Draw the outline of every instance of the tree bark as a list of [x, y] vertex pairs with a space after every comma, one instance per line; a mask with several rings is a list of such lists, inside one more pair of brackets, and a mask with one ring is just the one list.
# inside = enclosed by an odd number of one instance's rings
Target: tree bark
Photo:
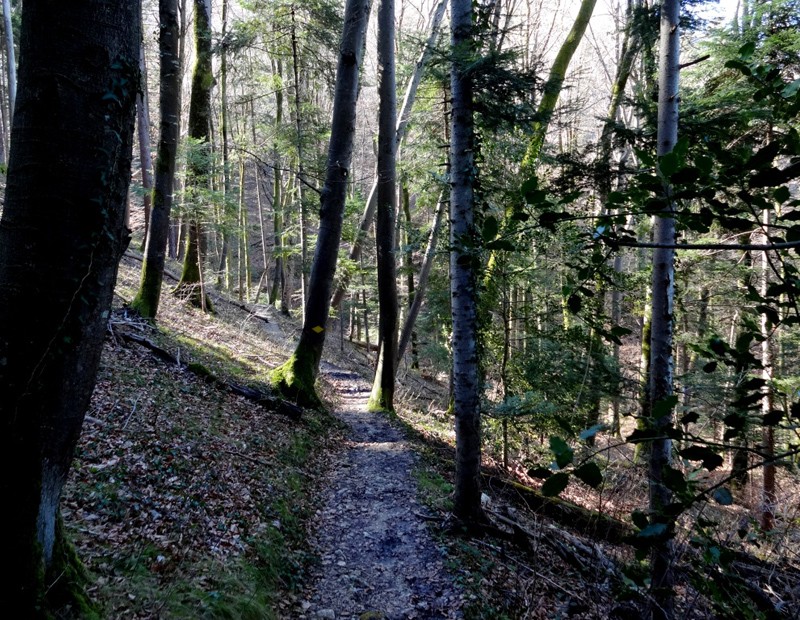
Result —
[[395, 384], [398, 324], [398, 298], [396, 274], [395, 229], [397, 206], [396, 161], [396, 91], [394, 46], [395, 42], [395, 23], [394, 0], [381, 0], [378, 11], [378, 45], [379, 99], [378, 170], [376, 238], [379, 308], [379, 355], [369, 405], [373, 409], [392, 411], [395, 407], [393, 403]]
[[11, 5], [10, 0], [3, 0], [3, 10], [6, 50], [7, 70], [9, 105], [9, 111], [8, 120], [9, 124], [13, 124], [13, 117], [15, 109], [17, 86], [16, 65]]
[[480, 481], [481, 447], [479, 381], [477, 347], [477, 295], [474, 250], [471, 246], [474, 235], [474, 148], [473, 85], [468, 69], [474, 57], [473, 10], [471, 0], [451, 0], [451, 41], [453, 57], [451, 72], [451, 89], [452, 101], [450, 163], [451, 161], [450, 234], [450, 250], [453, 371], [453, 398], [456, 438], [456, 467], [454, 509], [455, 516], [468, 523], [482, 520]]
[[[763, 492], [761, 514], [761, 527], [764, 532], [769, 532], [774, 529], [775, 523], [776, 486], [776, 465], [770, 459], [774, 458], [775, 450], [775, 434], [773, 425], [764, 425], [763, 430], [763, 444], [762, 448], [765, 458], [763, 474]], [[761, 321], [762, 377], [767, 383], [763, 389], [762, 413], [765, 417], [774, 409], [773, 387], [772, 382], [774, 378], [773, 368], [774, 364], [772, 329], [766, 314], [761, 314]], [[772, 267], [770, 253], [763, 251], [761, 259], [761, 294], [766, 297], [771, 280], [770, 275]], [[769, 209], [765, 209], [762, 215], [763, 230], [768, 231], [771, 225], [771, 213]]]
[[402, 358], [408, 345], [411, 340], [415, 323], [422, 305], [430, 273], [435, 256], [438, 237], [441, 230], [442, 217], [445, 210], [446, 201], [444, 195], [440, 195], [437, 205], [425, 252], [412, 303], [409, 309], [401, 334], [398, 346], [397, 355], [398, 363]]
[[[405, 134], [416, 97], [417, 90], [423, 76], [426, 65], [433, 51], [447, 4], [447, 0], [440, 0], [432, 15], [431, 24], [428, 38], [417, 60], [414, 71], [407, 85], [402, 106], [397, 122], [395, 140], [395, 150], [399, 147]], [[373, 222], [377, 200], [378, 177], [376, 177], [369, 193], [365, 208], [359, 223], [359, 233], [349, 253], [349, 260], [357, 262], [361, 255], [364, 240]], [[350, 278], [344, 277], [336, 290], [332, 302], [333, 306], [338, 306], [347, 290]]]
[[[210, 150], [211, 90], [214, 81], [212, 71], [212, 50], [211, 9], [210, 0], [194, 0], [195, 14], [194, 28], [195, 34], [196, 58], [193, 74], [188, 124], [189, 137], [194, 139], [197, 152], [190, 155], [187, 170], [187, 185], [193, 185], [200, 192], [208, 186], [210, 173]], [[189, 217], [187, 245], [181, 278], [174, 293], [196, 306], [208, 311], [212, 309], [211, 303], [204, 291], [202, 268], [204, 256], [199, 205], [195, 204]]]
[[144, 250], [149, 229], [150, 214], [152, 206], [152, 197], [153, 181], [152, 170], [153, 166], [151, 150], [151, 137], [147, 73], [144, 46], [142, 44], [140, 52], [140, 71], [142, 86], [137, 97], [137, 132], [139, 144], [141, 178], [142, 176], [143, 201], [145, 225], [141, 248]]
[[177, 153], [180, 129], [180, 96], [181, 70], [178, 46], [180, 37], [177, 0], [159, 0], [160, 108], [160, 132], [155, 171], [155, 180], [152, 205], [139, 291], [131, 304], [143, 317], [152, 319], [156, 317], [160, 298], [170, 225], [170, 216], [172, 205]]
[[139, 2], [88, 0], [80, 3], [25, 2], [22, 11], [19, 82], [4, 210], [0, 226], [0, 442], [0, 495], [11, 503], [2, 512], [2, 529], [9, 534], [4, 550], [5, 560], [12, 569], [4, 576], [0, 588], [4, 607], [20, 618], [44, 617], [59, 596], [76, 587], [67, 565], [59, 523], [59, 501], [95, 381], [120, 258], [130, 240], [124, 222], [131, 166], [140, 39]]
[[343, 221], [345, 201], [355, 132], [356, 105], [359, 89], [359, 75], [371, 0], [348, 0], [345, 10], [344, 27], [339, 53], [325, 184], [321, 196], [319, 234], [309, 282], [309, 292], [300, 340], [292, 357], [272, 374], [273, 383], [293, 397], [313, 403], [319, 402], [314, 386], [324, 344]]
[[560, 49], [554, 61], [544, 88], [544, 92], [536, 113], [536, 120], [533, 127], [533, 135], [531, 139], [522, 166], [532, 169], [538, 159], [542, 147], [544, 143], [551, 118], [558, 102], [569, 65], [583, 37], [594, 10], [597, 0], [582, 0], [578, 13], [572, 27]]
[[[673, 423], [673, 412], [658, 417], [654, 416], [655, 406], [669, 398], [673, 392], [673, 357], [672, 352], [674, 321], [674, 249], [659, 248], [653, 252], [651, 361], [650, 372], [650, 426], [658, 432]], [[661, 30], [657, 146], [657, 153], [660, 158], [671, 152], [677, 142], [680, 50], [679, 24], [680, 0], [664, 0], [661, 7]], [[651, 557], [651, 614], [654, 619], [671, 619], [674, 615], [674, 599], [673, 546], [671, 537], [654, 546]], [[671, 532], [673, 519], [664, 513], [671, 500], [672, 494], [663, 482], [664, 470], [671, 465], [672, 441], [667, 437], [652, 441], [649, 466], [650, 486], [649, 506], [652, 520], [667, 524]], [[654, 240], [656, 244], [675, 244], [674, 206], [668, 179], [662, 179], [669, 204], [665, 211], [656, 217]]]

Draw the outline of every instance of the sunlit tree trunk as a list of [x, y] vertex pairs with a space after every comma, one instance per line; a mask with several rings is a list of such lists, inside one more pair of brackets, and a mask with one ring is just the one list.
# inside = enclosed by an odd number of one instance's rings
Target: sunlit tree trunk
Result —
[[378, 142], [378, 174], [376, 239], [379, 305], [379, 355], [369, 404], [373, 409], [394, 410], [395, 368], [397, 361], [398, 301], [396, 273], [395, 232], [397, 205], [396, 160], [396, 100], [394, 47], [395, 43], [395, 23], [394, 0], [380, 0], [378, 15], [379, 127]]
[[[650, 368], [650, 426], [658, 432], [673, 423], [673, 413], [653, 417], [654, 407], [669, 398], [673, 392], [673, 357], [672, 352], [674, 321], [674, 250], [664, 247], [653, 250], [651, 363]], [[671, 152], [677, 142], [679, 83], [679, 0], [664, 0], [661, 7], [661, 33], [659, 79], [657, 154], [662, 157]], [[670, 619], [674, 616], [673, 567], [674, 558], [672, 539], [668, 538], [653, 547], [651, 559], [651, 614], [654, 619]], [[665, 510], [673, 496], [664, 482], [664, 470], [671, 465], [672, 442], [668, 437], [652, 441], [649, 466], [650, 486], [649, 506], [652, 520], [667, 523], [669, 530], [673, 525]], [[668, 207], [655, 219], [654, 242], [661, 245], [675, 244], [675, 229], [674, 208], [668, 179], [663, 179]]]
[[422, 264], [415, 289], [414, 296], [404, 323], [400, 338], [397, 352], [398, 362], [402, 357], [412, 337], [414, 326], [423, 302], [431, 270], [436, 254], [436, 248], [447, 201], [443, 194], [439, 196], [433, 219]]
[[597, 0], [582, 0], [575, 20], [554, 61], [544, 88], [544, 92], [537, 109], [533, 132], [523, 163], [523, 167], [533, 167], [537, 161], [546, 136], [549, 124], [559, 99], [570, 63], [585, 33], [594, 10]]
[[308, 292], [309, 281], [308, 266], [308, 227], [306, 206], [304, 200], [305, 190], [304, 185], [306, 181], [304, 169], [304, 157], [302, 125], [299, 57], [295, 6], [293, 4], [290, 9], [291, 21], [291, 34], [292, 62], [294, 85], [294, 115], [296, 134], [297, 162], [298, 169], [296, 187], [296, 193], [298, 202], [300, 226], [299, 225], [300, 247], [301, 305], [305, 308]]
[[222, 7], [222, 21], [221, 42], [219, 54], [220, 58], [219, 80], [220, 84], [220, 122], [222, 165], [222, 190], [223, 198], [220, 216], [222, 242], [217, 269], [218, 273], [218, 285], [224, 283], [229, 289], [230, 283], [230, 251], [231, 235], [228, 226], [229, 205], [232, 199], [232, 191], [229, 140], [230, 126], [228, 92], [228, 44], [227, 37], [229, 0], [223, 0]]
[[19, 88], [12, 130], [8, 178], [0, 230], [0, 495], [6, 503], [0, 514], [0, 525], [8, 535], [2, 551], [8, 569], [0, 587], [3, 607], [13, 618], [47, 618], [52, 606], [73, 602], [60, 599], [78, 587], [66, 571], [73, 559], [65, 551], [58, 504], [94, 385], [120, 259], [130, 239], [124, 223], [131, 167], [136, 93], [139, 87], [140, 3], [129, 0], [87, 0], [78, 3], [25, 1], [21, 12]]
[[17, 86], [16, 67], [14, 39], [12, 20], [12, 12], [10, 0], [3, 0], [3, 9], [4, 25], [6, 48], [7, 74], [7, 85], [9, 100], [9, 108], [8, 123], [12, 125], [15, 106]]
[[309, 282], [309, 292], [300, 340], [292, 357], [272, 374], [273, 383], [293, 397], [314, 403], [318, 401], [314, 385], [324, 345], [341, 234], [355, 131], [356, 105], [359, 88], [359, 75], [371, 0], [348, 0], [345, 10], [344, 29], [339, 52], [325, 183], [321, 195], [319, 234]]
[[[422, 79], [426, 65], [433, 51], [447, 4], [447, 0], [440, 0], [434, 9], [432, 15], [428, 38], [418, 58], [412, 75], [407, 85], [399, 116], [397, 120], [395, 141], [397, 149], [405, 134], [416, 97], [418, 87]], [[377, 199], [378, 178], [376, 177], [367, 198], [366, 206], [359, 223], [359, 233], [349, 253], [349, 260], [358, 261], [361, 255], [363, 244], [374, 218]], [[345, 277], [337, 288], [332, 301], [332, 305], [338, 305], [346, 292], [349, 280]]]
[[[194, 0], [195, 16], [194, 24], [196, 57], [192, 81], [188, 126], [189, 137], [194, 139], [197, 150], [189, 159], [187, 170], [187, 185], [193, 185], [199, 189], [208, 187], [210, 172], [210, 149], [211, 89], [213, 85], [212, 64], [211, 0]], [[181, 278], [174, 293], [187, 299], [194, 305], [208, 311], [213, 308], [204, 290], [203, 265], [204, 252], [201, 222], [200, 205], [194, 204], [188, 225], [188, 237]]]
[[153, 202], [142, 270], [140, 290], [131, 304], [144, 318], [156, 318], [160, 298], [170, 225], [170, 216], [173, 200], [176, 160], [180, 129], [180, 97], [181, 69], [178, 51], [179, 31], [177, 0], [159, 0], [160, 108], [160, 134], [156, 160]]
[[147, 75], [144, 48], [143, 44], [140, 53], [140, 70], [142, 78], [142, 86], [137, 97], [137, 128], [139, 145], [142, 186], [144, 193], [143, 199], [145, 226], [141, 249], [145, 248], [147, 235], [149, 230], [149, 224], [152, 205], [152, 195], [153, 181], [151, 171], [153, 165], [152, 161], [151, 148], [149, 101], [147, 83]]
[[453, 406], [455, 417], [456, 445], [456, 469], [454, 511], [456, 517], [467, 522], [479, 522], [482, 517], [480, 481], [481, 446], [478, 357], [477, 352], [477, 297], [476, 276], [471, 241], [474, 236], [474, 146], [473, 87], [468, 68], [473, 61], [475, 43], [473, 32], [473, 11], [471, 0], [451, 0], [451, 41], [453, 58], [451, 71], [452, 119], [450, 156], [451, 168], [450, 229], [450, 282], [452, 322], [452, 346]]

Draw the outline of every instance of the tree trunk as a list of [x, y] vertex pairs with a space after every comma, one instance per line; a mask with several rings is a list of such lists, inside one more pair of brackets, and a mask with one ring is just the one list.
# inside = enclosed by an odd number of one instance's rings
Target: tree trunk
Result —
[[424, 256], [412, 302], [407, 315], [400, 337], [397, 354], [399, 363], [403, 356], [406, 348], [413, 337], [415, 323], [423, 303], [429, 277], [435, 256], [437, 243], [446, 203], [444, 195], [440, 193]]
[[[298, 199], [300, 222], [300, 245], [301, 305], [305, 308], [309, 287], [308, 272], [307, 214], [304, 199], [304, 189], [305, 178], [302, 128], [299, 57], [298, 48], [295, 5], [293, 4], [290, 9], [291, 21], [291, 41], [293, 68], [296, 140], [298, 167], [296, 190]], [[338, 301], [334, 305], [338, 305]]]
[[482, 520], [480, 481], [481, 447], [479, 386], [477, 346], [477, 293], [475, 267], [471, 248], [464, 243], [474, 237], [474, 149], [473, 88], [471, 76], [467, 69], [473, 61], [475, 46], [473, 31], [473, 10], [471, 0], [451, 0], [451, 19], [453, 60], [451, 72], [452, 116], [450, 159], [451, 164], [450, 237], [451, 302], [452, 311], [453, 390], [456, 438], [456, 469], [454, 507], [454, 516], [468, 523]]
[[130, 239], [124, 221], [131, 167], [140, 38], [139, 2], [88, 0], [80, 3], [25, 2], [22, 11], [19, 84], [3, 216], [0, 222], [0, 418], [0, 493], [8, 505], [2, 512], [2, 529], [9, 534], [3, 551], [11, 570], [2, 578], [3, 607], [19, 618], [46, 617], [48, 607], [69, 602], [58, 597], [76, 592], [75, 569], [66, 556], [59, 524], [59, 501], [95, 381], [117, 273], [117, 265]]
[[131, 304], [143, 317], [152, 319], [156, 317], [160, 298], [170, 225], [170, 216], [173, 200], [176, 160], [180, 129], [180, 95], [181, 73], [180, 60], [178, 52], [179, 30], [177, 0], [159, 0], [160, 105], [160, 133], [155, 170], [155, 181], [151, 214], [146, 244], [139, 292]]
[[530, 141], [523, 163], [524, 168], [532, 169], [538, 159], [540, 152], [545, 140], [550, 121], [558, 101], [570, 62], [582, 39], [594, 10], [597, 0], [582, 0], [578, 13], [572, 27], [560, 49], [554, 61], [544, 88], [543, 95], [536, 112], [536, 120], [533, 127], [533, 135]]
[[16, 66], [14, 40], [11, 5], [10, 0], [3, 0], [3, 9], [6, 50], [7, 70], [9, 105], [9, 109], [8, 122], [10, 126], [13, 122], [13, 118], [15, 106], [17, 87]]
[[398, 300], [395, 249], [395, 229], [397, 206], [396, 161], [396, 99], [394, 47], [395, 43], [395, 23], [394, 0], [381, 0], [378, 11], [378, 61], [379, 83], [378, 183], [377, 198], [376, 243], [378, 276], [379, 314], [379, 355], [369, 405], [373, 409], [392, 411], [395, 385], [395, 372], [397, 360]]
[[[761, 527], [764, 532], [769, 532], [774, 529], [775, 521], [776, 486], [776, 468], [775, 463], [771, 461], [775, 453], [774, 425], [764, 425], [763, 430], [763, 444], [762, 449], [766, 461], [763, 472], [763, 493], [761, 515]], [[772, 328], [766, 314], [761, 314], [762, 377], [767, 383], [764, 388], [762, 403], [762, 415], [767, 416], [774, 409], [772, 382], [774, 378], [773, 368], [774, 364]], [[769, 252], [763, 252], [761, 270], [761, 294], [767, 297], [770, 280], [771, 264]], [[771, 213], [769, 209], [765, 209], [762, 216], [763, 220], [763, 230], [768, 231], [771, 225]]]
[[[447, 0], [440, 0], [433, 12], [428, 38], [417, 60], [414, 71], [406, 88], [404, 99], [397, 122], [395, 140], [395, 148], [399, 147], [405, 134], [415, 100], [417, 90], [423, 76], [426, 65], [433, 51], [447, 4]], [[359, 223], [359, 232], [349, 254], [349, 260], [358, 261], [362, 251], [363, 241], [371, 227], [377, 202], [377, 191], [379, 178], [376, 177], [369, 193], [365, 208]], [[343, 277], [333, 297], [332, 304], [337, 306], [346, 292], [349, 282], [347, 277]]]
[[151, 151], [150, 120], [149, 108], [148, 85], [144, 48], [142, 44], [140, 54], [140, 68], [142, 84], [137, 99], [137, 125], [140, 156], [140, 166], [142, 179], [145, 226], [141, 250], [145, 249], [148, 232], [152, 202], [152, 196], [153, 180], [151, 172], [153, 165]]
[[217, 282], [220, 287], [224, 282], [226, 288], [230, 289], [230, 232], [228, 224], [229, 205], [231, 198], [231, 175], [229, 145], [229, 134], [230, 126], [228, 96], [228, 72], [227, 33], [229, 0], [223, 0], [222, 7], [222, 23], [220, 51], [220, 122], [222, 161], [223, 166], [222, 201], [220, 224], [222, 240], [222, 245], [219, 256]]
[[300, 340], [292, 357], [272, 374], [273, 383], [293, 397], [312, 403], [318, 402], [314, 384], [321, 359], [341, 236], [345, 202], [355, 131], [356, 105], [359, 88], [359, 75], [371, 0], [348, 0], [345, 11], [343, 34], [339, 52], [325, 184], [321, 196], [319, 234], [309, 282], [309, 292]]
[[[194, 0], [195, 14], [194, 28], [195, 34], [196, 58], [192, 81], [188, 126], [189, 137], [194, 139], [197, 151], [189, 157], [189, 163], [187, 167], [187, 185], [194, 186], [199, 192], [208, 187], [210, 174], [210, 149], [211, 89], [213, 85], [212, 58], [211, 8], [210, 0]], [[204, 255], [202, 239], [200, 205], [194, 204], [189, 217], [189, 233], [181, 278], [174, 293], [196, 306], [210, 312], [212, 307], [203, 287], [202, 266]]]
[[[674, 249], [659, 248], [653, 251], [651, 364], [650, 369], [650, 426], [657, 431], [667, 428], [673, 421], [673, 412], [657, 417], [653, 416], [654, 407], [672, 396], [673, 359], [672, 352], [674, 310]], [[671, 152], [677, 141], [678, 123], [679, 51], [679, 0], [664, 0], [661, 9], [661, 31], [658, 116], [657, 153], [660, 158]], [[671, 619], [674, 614], [674, 596], [673, 549], [672, 538], [654, 545], [651, 558], [651, 589], [652, 593], [651, 614], [654, 619]], [[673, 518], [664, 513], [673, 496], [663, 481], [664, 471], [671, 463], [672, 440], [665, 438], [652, 441], [649, 467], [650, 483], [650, 510], [653, 521], [666, 523], [671, 533]], [[675, 243], [674, 205], [671, 201], [669, 179], [662, 179], [669, 204], [665, 211], [656, 218], [654, 240], [658, 244], [670, 245]]]

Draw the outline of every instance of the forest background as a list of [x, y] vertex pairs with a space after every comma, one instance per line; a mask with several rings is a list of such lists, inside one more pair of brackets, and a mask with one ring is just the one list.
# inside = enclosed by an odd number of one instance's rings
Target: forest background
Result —
[[[632, 591], [647, 590], [652, 617], [672, 617], [675, 550], [690, 543], [701, 550], [703, 561], [727, 578], [730, 514], [709, 508], [740, 506], [737, 545], [781, 544], [796, 564], [797, 358], [798, 133], [798, 6], [791, 0], [743, 2], [717, 22], [700, 1], [683, 3], [680, 29], [658, 32], [668, 10], [645, 2], [492, 2], [469, 7], [468, 54], [438, 34], [443, 4], [395, 7], [397, 88], [422, 78], [397, 153], [397, 188], [391, 201], [381, 199], [374, 165], [381, 147], [376, 115], [388, 98], [377, 94], [386, 67], [372, 53], [381, 37], [367, 29], [366, 53], [352, 132], [352, 163], [330, 157], [340, 123], [331, 125], [346, 19], [337, 3], [252, 2], [179, 3], [176, 40], [180, 113], [175, 201], [164, 245], [168, 259], [183, 262], [177, 294], [208, 312], [215, 310], [210, 290], [223, 290], [243, 304], [267, 305], [306, 321], [302, 338], [317, 339], [315, 358], [306, 368], [301, 345], [272, 378], [296, 403], [317, 403], [314, 385], [326, 330], [376, 355], [375, 408], [393, 410], [394, 362], [451, 385], [457, 432], [441, 429], [441, 437], [458, 443], [454, 513], [465, 522], [483, 522], [479, 485], [480, 450], [523, 482], [553, 497], [580, 483], [603, 494], [626, 464], [649, 463], [650, 499], [602, 509], [632, 520], [639, 561], [651, 556], [650, 569], [631, 566], [623, 574]], [[139, 68], [146, 81], [138, 99], [137, 174], [127, 222], [144, 250], [151, 211], [153, 125], [163, 125], [164, 72], [155, 80], [165, 54], [154, 46], [165, 27], [161, 8], [145, 1], [142, 10], [143, 54]], [[336, 276], [325, 283], [323, 320], [310, 319], [322, 237], [316, 214], [326, 214], [326, 178], [337, 165], [346, 177], [341, 230]], [[461, 355], [455, 300], [462, 288], [449, 286], [463, 268], [475, 287], [472, 332], [465, 332], [475, 378], [464, 384], [449, 363]], [[473, 201], [463, 234], [453, 206], [447, 222], [441, 213], [458, 181], [447, 166], [466, 174]], [[456, 136], [457, 78], [469, 82], [470, 147], [447, 154]], [[2, 158], [8, 151], [14, 84], [14, 37], [6, 37]], [[664, 94], [666, 62], [656, 60], [671, 31], [680, 47], [680, 93]], [[663, 141], [659, 118], [681, 99], [675, 139]], [[385, 240], [395, 270], [386, 289], [377, 266]], [[730, 592], [714, 580], [705, 595], [724, 613]], [[371, 235], [371, 191], [377, 191], [378, 222], [390, 204], [382, 234]], [[147, 317], [157, 314], [142, 286], [132, 305]], [[6, 34], [12, 34], [17, 13], [5, 2]], [[407, 355], [393, 353], [398, 330], [406, 336]], [[386, 327], [392, 303], [401, 310], [391, 329]]]

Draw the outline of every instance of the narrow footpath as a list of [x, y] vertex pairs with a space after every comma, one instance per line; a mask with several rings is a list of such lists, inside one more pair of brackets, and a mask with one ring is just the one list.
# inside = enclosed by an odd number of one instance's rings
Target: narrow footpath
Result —
[[334, 414], [349, 427], [346, 444], [332, 465], [328, 482], [321, 492], [319, 509], [314, 518], [316, 533], [311, 542], [321, 564], [315, 567], [299, 613], [304, 619], [401, 620], [411, 619], [444, 620], [463, 618], [459, 610], [461, 596], [445, 566], [443, 553], [433, 539], [422, 516], [426, 509], [416, 501], [416, 483], [412, 475], [416, 456], [403, 436], [383, 415], [367, 412], [367, 402], [370, 388], [363, 378], [324, 362], [321, 370], [336, 388], [342, 402]]

